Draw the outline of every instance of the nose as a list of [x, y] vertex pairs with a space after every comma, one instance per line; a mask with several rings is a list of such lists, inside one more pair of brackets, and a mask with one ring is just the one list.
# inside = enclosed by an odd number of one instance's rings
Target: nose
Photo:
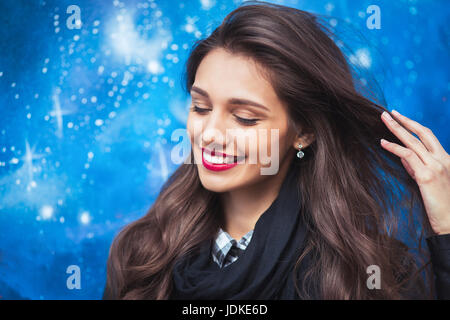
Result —
[[223, 118], [219, 112], [213, 110], [209, 114], [203, 124], [204, 126], [202, 132], [202, 145], [203, 147], [207, 146], [212, 143], [223, 146], [225, 134], [225, 130]]

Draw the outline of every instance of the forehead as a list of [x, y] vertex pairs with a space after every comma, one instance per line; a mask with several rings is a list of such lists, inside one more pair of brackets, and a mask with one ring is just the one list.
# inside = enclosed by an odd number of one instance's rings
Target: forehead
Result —
[[249, 58], [244, 56], [231, 54], [223, 49], [214, 49], [201, 62], [197, 70], [194, 84], [199, 87], [207, 91], [212, 100], [217, 100], [217, 102], [224, 101], [230, 98], [241, 98], [248, 99], [263, 104], [270, 108], [275, 108], [280, 106], [280, 102], [272, 86], [263, 75], [261, 70], [255, 62]]

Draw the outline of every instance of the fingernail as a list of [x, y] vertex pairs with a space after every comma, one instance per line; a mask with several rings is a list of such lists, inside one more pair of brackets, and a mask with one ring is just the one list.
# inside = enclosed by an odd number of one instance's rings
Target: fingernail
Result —
[[394, 109], [392, 109], [391, 112], [392, 113], [396, 115], [400, 115], [400, 113]]
[[384, 111], [383, 114], [382, 114], [385, 119], [389, 120], [393, 120], [391, 116], [390, 116], [388, 112]]

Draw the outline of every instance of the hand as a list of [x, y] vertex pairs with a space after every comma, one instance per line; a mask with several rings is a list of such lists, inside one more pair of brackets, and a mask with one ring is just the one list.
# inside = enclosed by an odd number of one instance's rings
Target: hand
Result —
[[[433, 230], [437, 234], [443, 234], [450, 233], [450, 156], [444, 149], [430, 129], [402, 115], [393, 109], [391, 114], [398, 120], [389, 119], [389, 112], [383, 112], [382, 117], [383, 121], [390, 131], [402, 141], [405, 146], [401, 146], [397, 144], [381, 139], [381, 147], [400, 157], [403, 165], [407, 171], [418, 184], [423, 200], [429, 221]], [[416, 134], [420, 140], [413, 136], [410, 131]], [[399, 124], [400, 122], [404, 127]]]

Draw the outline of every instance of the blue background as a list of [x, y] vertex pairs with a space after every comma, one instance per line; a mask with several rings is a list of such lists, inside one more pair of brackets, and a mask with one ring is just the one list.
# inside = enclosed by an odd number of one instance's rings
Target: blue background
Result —
[[[185, 127], [189, 97], [181, 90], [181, 75], [187, 55], [194, 41], [207, 36], [240, 1], [174, 1], [170, 0], [140, 1], [59, 1], [3, 0], [0, 6], [0, 299], [100, 299], [104, 287], [107, 255], [112, 239], [122, 226], [142, 216], [151, 205], [164, 181], [178, 165], [170, 161], [170, 152], [177, 141], [170, 141], [173, 130]], [[353, 30], [366, 38], [366, 43], [349, 33], [344, 41], [356, 52], [350, 60], [377, 79], [389, 106], [431, 128], [446, 150], [450, 150], [449, 126], [450, 110], [448, 103], [450, 85], [449, 76], [450, 20], [448, 0], [418, 1], [317, 1], [273, 1], [281, 4], [330, 16], [329, 23], [332, 28]], [[381, 30], [366, 28], [367, 7], [374, 4], [381, 8]], [[66, 268], [75, 264], [81, 269], [81, 289], [68, 290]], [[70, 15], [66, 12], [67, 6], [76, 4], [81, 8], [81, 29], [67, 29], [66, 22]]]

